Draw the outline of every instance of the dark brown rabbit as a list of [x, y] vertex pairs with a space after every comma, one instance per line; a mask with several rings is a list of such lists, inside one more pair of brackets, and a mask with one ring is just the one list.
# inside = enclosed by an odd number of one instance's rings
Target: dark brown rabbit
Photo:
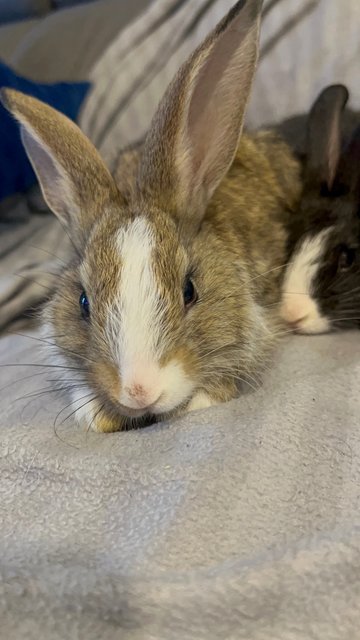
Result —
[[296, 215], [291, 220], [289, 242], [290, 261], [284, 278], [283, 291], [282, 317], [300, 333], [321, 333], [334, 328], [360, 326], [360, 257], [359, 252], [360, 230], [360, 126], [356, 128], [347, 140], [344, 131], [344, 119], [348, 129], [349, 120], [354, 123], [354, 113], [343, 114], [348, 98], [348, 91], [343, 85], [332, 85], [323, 90], [315, 102], [308, 118], [307, 137], [304, 160], [304, 181], [303, 192]]

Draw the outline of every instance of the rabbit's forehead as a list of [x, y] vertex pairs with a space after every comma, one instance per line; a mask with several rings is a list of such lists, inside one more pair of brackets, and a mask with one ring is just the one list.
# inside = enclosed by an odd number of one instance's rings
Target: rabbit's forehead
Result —
[[[179, 245], [176, 235], [145, 216], [137, 216], [115, 230], [108, 242], [95, 243], [89, 270], [89, 261], [84, 266], [84, 279], [94, 274], [94, 280], [89, 282], [89, 293], [90, 303], [96, 311], [97, 318], [106, 334], [107, 341], [115, 359], [121, 361], [134, 361], [140, 358], [150, 360], [159, 357], [159, 349], [166, 347], [166, 335], [177, 328], [182, 311], [182, 286], [186, 271], [187, 260], [185, 252]], [[100, 267], [96, 275], [96, 266]]]
[[185, 252], [180, 245], [176, 236], [171, 229], [166, 229], [166, 222], [163, 227], [144, 216], [138, 216], [117, 231], [115, 238], [116, 249], [121, 266], [120, 273], [120, 285], [118, 289], [118, 295], [123, 307], [129, 302], [138, 303], [146, 302], [150, 297], [159, 304], [170, 300], [173, 296], [178, 294], [178, 286], [185, 274], [187, 259]]
[[88, 283], [89, 287], [105, 298], [121, 297], [127, 286], [135, 287], [138, 280], [141, 281], [140, 291], [150, 286], [149, 279], [151, 273], [152, 285], [162, 292], [166, 289], [172, 290], [185, 269], [188, 262], [187, 254], [180, 243], [176, 229], [172, 222], [164, 216], [162, 220], [149, 218], [146, 214], [130, 217], [119, 224], [112, 218], [103, 218], [95, 228], [88, 245], [85, 254], [84, 261], [81, 267], [81, 276], [84, 286]]

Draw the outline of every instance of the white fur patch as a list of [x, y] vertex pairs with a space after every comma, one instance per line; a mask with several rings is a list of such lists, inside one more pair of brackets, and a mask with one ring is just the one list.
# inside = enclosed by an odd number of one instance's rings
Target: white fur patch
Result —
[[165, 322], [164, 305], [159, 294], [159, 288], [153, 268], [153, 252], [155, 245], [155, 238], [149, 222], [145, 217], [138, 217], [125, 228], [119, 231], [117, 242], [122, 267], [117, 299], [110, 308], [107, 324], [107, 336], [118, 364], [122, 383], [119, 401], [126, 411], [126, 407], [136, 410], [143, 408], [157, 414], [171, 410], [190, 396], [193, 389], [193, 383], [188, 379], [180, 362], [173, 361], [161, 368], [159, 364], [161, 353], [158, 348], [166, 329]]
[[[59, 368], [54, 370], [56, 377], [58, 386], [66, 388], [68, 384], [74, 387], [69, 392], [72, 404], [59, 414], [59, 422], [66, 419], [66, 416], [74, 414], [75, 419], [79, 425], [87, 429], [91, 428], [96, 431], [96, 414], [100, 406], [98, 401], [94, 398], [95, 394], [85, 382], [83, 374], [77, 372], [76, 367], [67, 360], [66, 356], [62, 354], [60, 349], [54, 342], [52, 336], [57, 332], [50, 322], [43, 322], [40, 332], [40, 335], [45, 342], [44, 349], [46, 354], [46, 358], [52, 366], [56, 366]], [[76, 388], [77, 381], [80, 385]], [[69, 378], [71, 378], [71, 382], [69, 384]]]
[[72, 409], [75, 413], [75, 417], [78, 424], [86, 429], [90, 428], [96, 432], [96, 416], [100, 406], [98, 400], [94, 398], [94, 392], [91, 391], [90, 387], [84, 385], [78, 390], [74, 390], [71, 392], [72, 404]]
[[326, 240], [331, 228], [329, 228], [312, 237], [306, 237], [295, 250], [286, 271], [282, 287], [281, 315], [284, 320], [294, 326], [299, 333], [321, 333], [329, 330], [330, 324], [327, 318], [322, 316], [317, 302], [313, 295], [313, 283], [319, 267], [319, 262], [326, 246]]
[[158, 382], [162, 390], [162, 392], [159, 400], [154, 407], [151, 413], [158, 414], [165, 413], [172, 410], [185, 401], [190, 397], [194, 389], [194, 384], [185, 373], [181, 362], [172, 360], [164, 367], [160, 368]]
[[110, 339], [116, 338], [118, 349], [118, 361], [122, 376], [127, 379], [134, 367], [139, 363], [153, 363], [156, 355], [156, 346], [160, 337], [163, 314], [162, 304], [158, 294], [158, 289], [152, 265], [155, 240], [153, 232], [149, 223], [144, 217], [138, 217], [125, 228], [119, 231], [117, 243], [122, 265], [121, 276], [118, 292], [118, 298], [108, 320]]
[[202, 410], [214, 406], [219, 403], [214, 400], [207, 394], [204, 392], [200, 391], [193, 397], [188, 406], [187, 409], [188, 412], [193, 411]]

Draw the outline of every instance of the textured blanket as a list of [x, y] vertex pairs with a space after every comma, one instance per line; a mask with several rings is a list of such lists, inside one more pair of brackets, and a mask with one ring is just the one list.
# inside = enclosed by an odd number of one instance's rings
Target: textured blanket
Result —
[[[158, 0], [151, 2], [137, 0], [136, 5], [143, 4], [146, 10], [117, 34], [94, 65], [86, 71], [93, 86], [79, 119], [80, 126], [98, 148], [111, 169], [115, 168], [121, 149], [143, 137], [159, 101], [178, 67], [235, 2], [232, 0]], [[326, 84], [339, 81], [347, 84], [351, 91], [351, 107], [360, 108], [360, 95], [358, 91], [358, 28], [360, 17], [360, 3], [356, 0], [346, 0], [346, 8], [337, 0], [266, 0], [264, 4], [260, 61], [248, 110], [247, 123], [250, 128], [275, 123], [295, 114], [306, 112], [317, 94]], [[48, 287], [55, 283], [48, 272], [46, 258], [41, 250], [36, 254], [25, 238], [10, 257], [8, 249], [8, 237], [1, 225], [2, 211], [0, 202], [0, 245], [5, 242], [5, 257], [0, 246], [0, 274], [6, 274], [6, 279], [0, 282], [0, 331], [18, 321], [20, 316], [41, 302]], [[84, 59], [92, 60], [91, 47], [98, 51], [103, 32], [107, 34], [107, 23], [116, 22], [120, 11], [115, 0], [106, 0], [103, 11], [99, 1], [98, 16], [94, 15], [93, 5], [89, 5], [89, 21], [83, 16], [79, 33], [67, 42], [72, 27], [71, 14], [68, 20], [59, 13], [58, 35], [67, 54], [73, 49], [80, 58], [78, 65], [84, 70]], [[29, 74], [33, 55], [35, 76], [42, 76], [35, 63], [40, 60], [45, 67], [56, 32], [53, 27], [48, 43], [43, 33], [43, 53], [23, 48], [23, 66]], [[43, 236], [43, 249], [51, 244], [57, 222], [46, 223], [50, 237]], [[19, 280], [20, 267], [26, 271], [27, 284]], [[16, 207], [7, 211], [8, 221], [17, 216]], [[59, 56], [58, 68], [54, 74], [59, 78], [63, 57]], [[63, 241], [56, 254], [64, 260]], [[29, 206], [23, 197], [22, 208]], [[19, 53], [15, 57], [19, 67]], [[72, 71], [74, 79], [80, 78]]]
[[[263, 388], [229, 404], [140, 431], [103, 435], [75, 431], [66, 402], [48, 392], [36, 397], [30, 395], [49, 386], [50, 369], [8, 367], [1, 370], [1, 388], [8, 401], [2, 405], [1, 429], [0, 598], [1, 637], [12, 640], [240, 640], [357, 640], [360, 626], [360, 395], [360, 346], [358, 332], [313, 338], [296, 336], [284, 343]], [[32, 339], [11, 338], [0, 341], [0, 362], [37, 362], [38, 342]]]

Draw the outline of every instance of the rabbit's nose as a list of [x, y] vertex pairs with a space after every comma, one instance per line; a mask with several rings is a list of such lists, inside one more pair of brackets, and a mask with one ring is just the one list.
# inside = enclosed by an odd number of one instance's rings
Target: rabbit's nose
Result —
[[296, 299], [293, 300], [289, 299], [285, 300], [281, 307], [281, 316], [284, 320], [290, 324], [296, 325], [307, 317], [311, 313], [311, 309], [309, 305], [306, 300], [300, 299], [302, 300]]
[[284, 294], [283, 301], [280, 310], [280, 315], [297, 333], [312, 334], [325, 332], [329, 330], [329, 323], [327, 319], [322, 316], [316, 301], [306, 294]]
[[291, 325], [297, 325], [306, 319], [306, 318], [314, 313], [314, 304], [310, 297], [306, 295], [292, 294], [285, 294], [283, 302], [280, 311], [281, 318]]
[[155, 404], [159, 400], [161, 393], [159, 390], [153, 387], [146, 386], [139, 382], [135, 382], [130, 385], [125, 386], [121, 395], [120, 401], [123, 406], [132, 409], [146, 409]]

